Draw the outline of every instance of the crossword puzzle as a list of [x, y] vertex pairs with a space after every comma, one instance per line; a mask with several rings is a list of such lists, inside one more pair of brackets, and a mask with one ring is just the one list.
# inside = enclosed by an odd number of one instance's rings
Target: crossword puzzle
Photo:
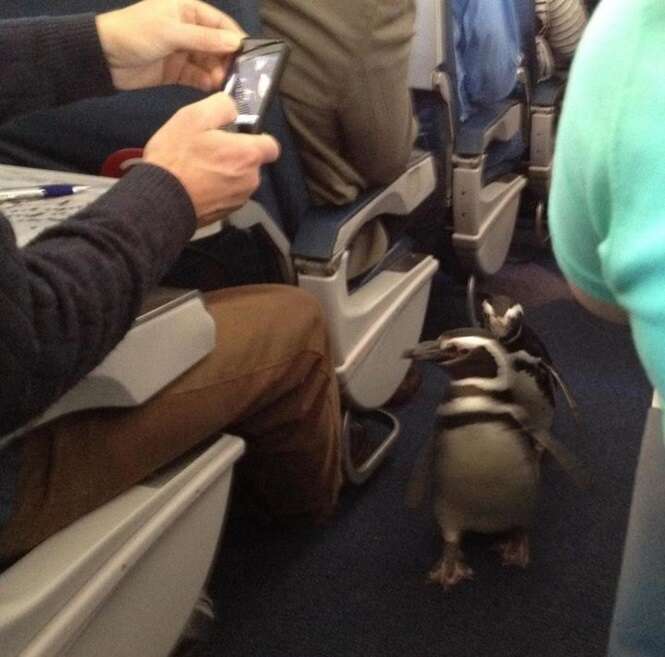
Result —
[[13, 201], [0, 203], [0, 213], [9, 220], [14, 230], [18, 245], [22, 247], [44, 230], [63, 221], [88, 205], [106, 191], [113, 181], [106, 178], [59, 172], [6, 166], [0, 166], [0, 188], [15, 188], [53, 183], [92, 185], [90, 189], [77, 194], [55, 198]]

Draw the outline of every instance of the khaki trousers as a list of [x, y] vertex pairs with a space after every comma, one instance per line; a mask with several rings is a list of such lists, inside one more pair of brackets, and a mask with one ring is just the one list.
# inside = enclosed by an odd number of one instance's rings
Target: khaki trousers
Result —
[[261, 0], [261, 18], [266, 36], [283, 39], [290, 45], [291, 51], [280, 85], [280, 97], [296, 140], [310, 193], [316, 203], [346, 204], [353, 201], [361, 190], [391, 182], [405, 170], [417, 135], [417, 129], [408, 82], [409, 59], [415, 16], [415, 0]]
[[206, 304], [217, 325], [217, 349], [140, 408], [101, 409], [68, 415], [31, 432], [22, 439], [22, 456], [17, 493], [11, 517], [0, 533], [0, 560], [15, 559], [71, 522], [98, 507], [225, 428], [247, 440], [247, 451], [240, 464], [240, 475], [253, 502], [275, 515], [308, 514], [318, 518], [332, 512], [341, 484], [340, 411], [337, 385], [321, 308], [313, 297], [295, 287], [264, 285], [219, 290], [206, 296]]

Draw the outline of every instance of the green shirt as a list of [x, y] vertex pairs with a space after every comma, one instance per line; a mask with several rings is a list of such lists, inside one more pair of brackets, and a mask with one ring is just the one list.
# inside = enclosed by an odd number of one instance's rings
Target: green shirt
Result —
[[574, 60], [557, 137], [550, 205], [550, 227], [555, 255], [566, 278], [588, 295], [622, 307], [628, 314], [639, 355], [650, 379], [663, 398], [665, 394], [665, 0], [604, 0], [592, 17]]

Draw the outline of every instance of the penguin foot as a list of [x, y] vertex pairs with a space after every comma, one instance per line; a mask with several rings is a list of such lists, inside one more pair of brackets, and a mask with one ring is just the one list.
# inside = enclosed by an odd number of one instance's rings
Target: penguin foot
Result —
[[501, 557], [503, 566], [515, 566], [525, 568], [529, 565], [530, 557], [529, 542], [527, 534], [523, 532], [519, 532], [500, 542], [495, 547]]
[[474, 572], [467, 564], [460, 560], [448, 561], [444, 559], [440, 563], [437, 568], [433, 569], [429, 574], [429, 581], [435, 583], [440, 584], [443, 588], [447, 590], [464, 580], [473, 579]]

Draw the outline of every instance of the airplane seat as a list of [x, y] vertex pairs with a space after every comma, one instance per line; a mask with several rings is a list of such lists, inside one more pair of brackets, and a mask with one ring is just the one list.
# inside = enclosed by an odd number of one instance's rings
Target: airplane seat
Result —
[[[400, 431], [396, 417], [380, 408], [393, 396], [406, 374], [410, 363], [401, 357], [404, 350], [418, 341], [424, 320], [432, 278], [439, 267], [435, 258], [412, 253], [407, 237], [401, 236], [391, 245], [379, 227], [378, 219], [385, 215], [408, 216], [432, 194], [437, 184], [436, 162], [432, 154], [415, 150], [405, 171], [388, 185], [363, 192], [354, 202], [346, 206], [314, 206], [305, 183], [301, 161], [288, 122], [277, 97], [270, 108], [264, 129], [281, 143], [281, 155], [278, 161], [264, 167], [260, 186], [251, 201], [229, 219], [232, 225], [243, 229], [257, 224], [264, 227], [281, 253], [284, 282], [297, 284], [315, 295], [321, 302], [328, 320], [337, 374], [347, 409], [345, 416], [345, 465], [349, 480], [358, 483], [365, 481], [382, 461]], [[386, 242], [389, 250], [376, 266], [351, 287], [348, 273], [351, 244], [358, 233], [369, 224]], [[355, 465], [350, 454], [351, 412], [357, 421], [367, 420], [383, 437], [374, 453], [360, 465]], [[259, 0], [246, 0], [242, 7], [242, 25], [252, 35], [260, 35]]]
[[[380, 408], [394, 395], [410, 365], [400, 354], [418, 340], [423, 326], [432, 278], [439, 265], [433, 257], [412, 253], [407, 236], [399, 236], [391, 245], [386, 235], [382, 235], [388, 249], [377, 265], [353, 284], [349, 281], [349, 261], [353, 240], [363, 228], [370, 226], [380, 234], [379, 219], [385, 215], [402, 216], [404, 220], [434, 192], [437, 182], [435, 161], [431, 154], [415, 150], [406, 170], [389, 185], [362, 192], [354, 202], [344, 206], [314, 206], [305, 184], [300, 158], [284, 113], [277, 97], [266, 123], [266, 130], [277, 138], [282, 146], [282, 155], [278, 161], [267, 166], [255, 199], [261, 203], [263, 222], [277, 222], [290, 242], [285, 257], [293, 264], [297, 284], [315, 295], [322, 304], [328, 320], [337, 374], [347, 409], [345, 421], [345, 466], [350, 480], [359, 483], [365, 481], [384, 458], [399, 433], [399, 424], [395, 416]], [[371, 456], [359, 467], [352, 463], [348, 433], [352, 415], [359, 422], [367, 421], [379, 427], [384, 438]]]
[[[211, 444], [198, 449], [55, 534], [0, 574], [0, 641], [3, 657], [88, 657], [93, 654], [108, 657], [166, 657], [176, 645], [204, 585], [220, 536], [227, 505], [234, 462], [243, 454], [244, 442], [238, 438], [224, 434]], [[100, 406], [138, 406], [214, 348], [214, 324], [197, 293], [178, 293], [166, 301], [158, 295], [156, 307], [147, 310], [105, 361], [24, 430], [72, 411]], [[5, 447], [20, 439], [20, 432], [0, 439], [0, 445]], [[169, 344], [170, 359], [163, 359], [164, 345]]]
[[453, 10], [450, 2], [421, 0], [417, 3], [416, 30], [410, 68], [410, 82], [422, 127], [432, 126], [431, 113], [438, 111], [443, 134], [437, 140], [443, 144], [438, 151], [446, 157], [441, 168], [445, 177], [446, 203], [450, 209], [452, 240], [455, 253], [465, 269], [472, 274], [491, 275], [497, 272], [505, 261], [512, 238], [522, 191], [527, 179], [520, 172], [526, 142], [525, 135], [526, 107], [521, 92], [493, 105], [480, 107], [462, 122], [458, 93]]
[[[402, 358], [403, 351], [419, 339], [424, 320], [432, 278], [439, 265], [433, 257], [413, 253], [408, 238], [398, 230], [393, 244], [379, 221], [384, 215], [407, 217], [434, 192], [437, 182], [436, 164], [431, 154], [415, 150], [405, 171], [390, 184], [362, 192], [354, 202], [344, 206], [314, 205], [306, 185], [300, 156], [285, 113], [277, 96], [265, 122], [265, 130], [277, 138], [283, 148], [279, 160], [265, 167], [261, 185], [247, 211], [254, 205], [255, 217], [264, 224], [277, 223], [289, 243], [283, 255], [292, 265], [295, 283], [314, 294], [321, 302], [328, 321], [336, 369], [345, 407], [345, 468], [350, 481], [361, 483], [369, 477], [386, 455], [399, 434], [399, 424], [395, 416], [382, 409], [405, 377], [410, 362]], [[361, 230], [371, 231], [388, 251], [370, 271], [350, 282], [349, 267], [353, 241]], [[369, 425], [382, 436], [379, 446], [363, 464], [355, 465], [350, 454], [350, 425], [355, 422]], [[251, 0], [244, 6], [247, 13], [254, 13], [253, 26], [260, 24], [259, 0]]]
[[[360, 230], [385, 215], [409, 215], [432, 194], [437, 184], [436, 166], [432, 154], [415, 150], [405, 172], [389, 185], [365, 191], [351, 204], [344, 206], [315, 206], [305, 185], [300, 159], [284, 113], [276, 97], [267, 117], [265, 130], [281, 143], [281, 155], [278, 161], [263, 168], [260, 186], [250, 202], [230, 216], [226, 223], [243, 230], [258, 226], [264, 229], [279, 251], [283, 282], [302, 286], [320, 300], [327, 318], [337, 373], [347, 409], [345, 420], [345, 465], [349, 479], [357, 483], [365, 481], [385, 457], [400, 431], [396, 416], [380, 408], [393, 396], [406, 374], [410, 363], [400, 355], [418, 340], [423, 326], [432, 279], [439, 265], [433, 257], [413, 253], [406, 235], [398, 238], [378, 264], [358, 283], [350, 285], [348, 271], [351, 243]], [[353, 464], [350, 453], [351, 414], [358, 423], [365, 419], [385, 437], [370, 457], [360, 467]], [[220, 229], [219, 222], [197, 232], [193, 243]], [[115, 153], [111, 159], [116, 170], [126, 171]], [[126, 156], [136, 161], [136, 151], [129, 149]]]
[[[382, 215], [408, 215], [433, 192], [437, 182], [435, 160], [429, 153], [415, 153], [406, 171], [388, 186], [368, 191], [347, 208], [314, 208], [304, 184], [299, 156], [290, 136], [290, 128], [276, 102], [265, 130], [275, 135], [282, 144], [282, 155], [279, 161], [265, 168], [261, 186], [253, 201], [233, 216], [233, 226], [245, 228], [259, 224], [273, 239], [284, 256], [281, 268], [285, 282], [296, 282], [319, 297], [328, 316], [338, 374], [348, 405], [362, 412], [382, 406], [397, 389], [410, 364], [400, 356], [402, 351], [418, 341], [423, 322], [431, 281], [438, 264], [432, 257], [421, 257], [410, 253], [405, 239], [391, 246], [388, 256], [357, 287], [349, 288], [347, 278], [349, 245], [357, 233], [368, 224], [378, 225], [377, 218]], [[165, 111], [159, 99], [171, 92], [174, 96], [167, 109], [172, 110], [178, 106], [179, 90], [143, 90], [154, 102], [145, 110], [136, 93], [120, 94], [118, 98], [85, 101], [73, 110], [88, 116], [101, 112], [108, 124], [109, 145], [125, 132], [132, 135], [132, 142], [119, 143], [119, 148], [143, 145], [142, 132], [133, 128], [132, 113], [138, 114], [146, 136], [158, 110]], [[257, 0], [218, 1], [214, 3], [224, 10], [229, 10], [249, 34], [257, 35], [261, 32]], [[397, 419], [377, 411], [373, 415], [381, 426], [390, 427], [383, 451], [379, 451], [362, 467], [362, 473], [349, 466], [351, 480], [362, 481], [369, 475], [397, 434]], [[72, 9], [103, 10], [119, 4], [119, 0], [77, 0]], [[70, 126], [73, 117], [67, 112], [54, 110], [41, 116], [52, 133], [54, 116]], [[46, 13], [63, 11], [45, 6], [43, 1], [35, 3]], [[208, 236], [215, 230], [214, 226], [197, 234], [197, 238]], [[98, 126], [87, 125], [91, 134], [99, 134]], [[37, 12], [34, 1], [28, 8]]]

